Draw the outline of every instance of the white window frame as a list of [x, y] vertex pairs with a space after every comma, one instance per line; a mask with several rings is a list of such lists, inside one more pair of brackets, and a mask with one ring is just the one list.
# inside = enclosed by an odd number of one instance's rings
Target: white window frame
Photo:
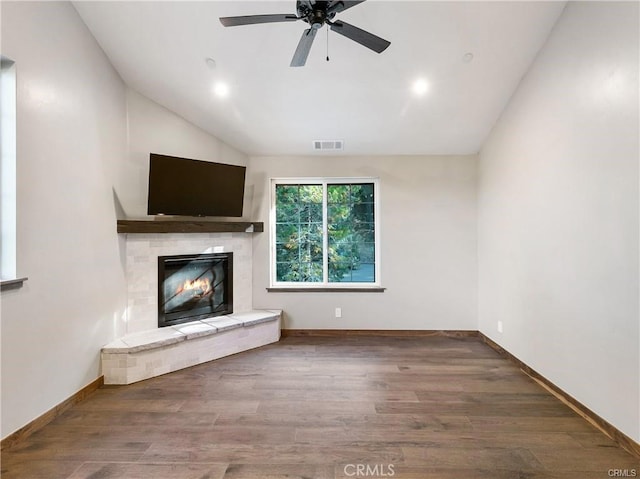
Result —
[[0, 154], [0, 281], [12, 281], [17, 279], [17, 259], [16, 202], [17, 198], [16, 179], [16, 101], [17, 91], [15, 62], [4, 56], [0, 56], [0, 112], [1, 116], [0, 131], [0, 141], [1, 145]]
[[[380, 196], [379, 177], [288, 177], [286, 178], [270, 178], [270, 213], [269, 217], [270, 231], [270, 287], [274, 289], [282, 288], [287, 289], [359, 289], [381, 289], [381, 269], [380, 252], [381, 248], [380, 205]], [[327, 184], [357, 184], [359, 183], [372, 183], [374, 188], [374, 260], [375, 282], [328, 282], [328, 251]], [[287, 282], [277, 281], [276, 273], [276, 185], [323, 185], [323, 282]]]

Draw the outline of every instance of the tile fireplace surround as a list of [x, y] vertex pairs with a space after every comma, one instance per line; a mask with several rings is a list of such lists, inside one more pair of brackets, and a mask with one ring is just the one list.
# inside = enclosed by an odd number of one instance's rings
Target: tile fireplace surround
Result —
[[202, 254], [220, 252], [233, 252], [233, 293], [234, 312], [238, 313], [252, 310], [252, 233], [152, 233], [150, 234], [126, 234], [126, 274], [128, 302], [127, 307], [127, 334], [157, 329], [158, 324], [158, 281], [157, 260], [158, 256], [190, 254]]
[[[128, 384], [274, 342], [279, 341], [281, 311], [252, 311], [252, 237], [250, 233], [145, 233], [124, 235], [126, 252], [127, 308], [127, 330], [125, 336], [105, 346], [102, 350], [102, 369], [106, 384]], [[205, 319], [163, 328], [157, 327], [158, 274], [157, 257], [172, 255], [215, 253], [213, 252], [233, 252], [233, 276], [234, 314]]]

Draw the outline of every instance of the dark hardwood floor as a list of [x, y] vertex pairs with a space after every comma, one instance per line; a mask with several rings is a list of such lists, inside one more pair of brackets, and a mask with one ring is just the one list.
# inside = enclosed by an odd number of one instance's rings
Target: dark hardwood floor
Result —
[[365, 337], [329, 338], [286, 337], [279, 343], [128, 386], [103, 388], [27, 439], [2, 453], [2, 479], [165, 479], [241, 479], [383, 477], [421, 479], [610, 478], [613, 470], [635, 470], [640, 477], [640, 460], [619, 447], [496, 352], [477, 339]]

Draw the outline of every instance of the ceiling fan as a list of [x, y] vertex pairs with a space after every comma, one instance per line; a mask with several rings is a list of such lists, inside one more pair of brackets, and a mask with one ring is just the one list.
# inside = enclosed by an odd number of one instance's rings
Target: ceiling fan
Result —
[[296, 5], [297, 15], [291, 14], [273, 14], [224, 17], [219, 18], [224, 27], [268, 23], [289, 22], [301, 20], [309, 24], [309, 28], [304, 31], [292, 59], [290, 66], [295, 67], [304, 66], [317, 32], [325, 23], [334, 31], [378, 53], [382, 52], [389, 46], [390, 42], [357, 27], [339, 20], [333, 20], [336, 14], [361, 3], [366, 0], [297, 0]]

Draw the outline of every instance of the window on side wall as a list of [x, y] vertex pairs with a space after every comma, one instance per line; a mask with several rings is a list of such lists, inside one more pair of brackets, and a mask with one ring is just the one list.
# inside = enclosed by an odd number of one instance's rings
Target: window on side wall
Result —
[[8, 282], [13, 282], [17, 279], [16, 268], [16, 80], [15, 63], [6, 57], [0, 55], [0, 198], [0, 285], [6, 286]]
[[309, 179], [273, 179], [271, 187], [271, 287], [276, 288], [280, 287], [311, 288], [372, 288], [380, 286], [378, 180], [373, 178], [313, 178]]

